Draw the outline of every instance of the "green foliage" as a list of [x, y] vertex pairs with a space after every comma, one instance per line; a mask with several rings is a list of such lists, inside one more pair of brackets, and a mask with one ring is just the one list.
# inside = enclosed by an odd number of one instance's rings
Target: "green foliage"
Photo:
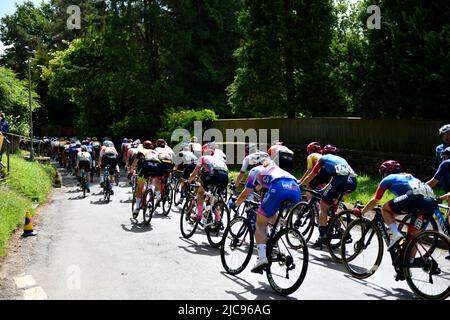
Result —
[[[10, 132], [12, 132], [27, 135], [29, 131], [29, 104], [28, 81], [22, 81], [17, 78], [14, 72], [4, 67], [0, 67], [0, 109], [5, 112], [8, 121], [10, 125]], [[33, 110], [39, 109], [40, 105], [37, 99], [38, 99], [37, 95], [32, 89], [32, 106]]]
[[173, 131], [177, 129], [187, 129], [192, 135], [194, 128], [194, 121], [201, 121], [203, 130], [205, 130], [209, 128], [214, 120], [217, 120], [217, 116], [213, 110], [208, 109], [194, 110], [190, 109], [186, 110], [182, 108], [174, 109], [176, 108], [171, 108], [164, 114], [163, 122], [165, 130], [160, 132], [157, 136], [160, 136], [169, 142], [171, 138]]
[[28, 210], [33, 212], [32, 206], [33, 202], [44, 203], [48, 198], [56, 171], [54, 167], [50, 165], [42, 165], [38, 163], [25, 161], [21, 155], [11, 155], [10, 161], [11, 167], [10, 175], [0, 185], [0, 258], [5, 254], [8, 241], [13, 230], [19, 225], [23, 224], [25, 213]]

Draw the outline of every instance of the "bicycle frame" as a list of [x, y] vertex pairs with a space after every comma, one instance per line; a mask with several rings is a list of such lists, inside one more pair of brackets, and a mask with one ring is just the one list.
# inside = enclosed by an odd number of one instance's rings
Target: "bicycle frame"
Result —
[[[450, 211], [449, 207], [441, 204], [439, 204], [434, 213], [434, 216], [444, 234], [450, 237], [450, 227], [447, 221], [448, 216]], [[444, 215], [440, 209], [446, 210], [446, 212]]]

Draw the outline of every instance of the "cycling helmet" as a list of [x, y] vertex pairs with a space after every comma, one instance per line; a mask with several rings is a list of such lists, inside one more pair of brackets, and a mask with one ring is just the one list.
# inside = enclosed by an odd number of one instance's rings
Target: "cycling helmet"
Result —
[[113, 142], [112, 142], [108, 140], [107, 140], [103, 142], [103, 146], [108, 147], [114, 147], [114, 146]]
[[332, 145], [327, 145], [322, 148], [322, 154], [331, 154], [336, 155], [336, 147]]
[[202, 146], [202, 154], [205, 155], [214, 155], [215, 148], [214, 144], [210, 143], [207, 143]]
[[182, 142], [180, 145], [181, 150], [184, 151], [191, 151], [191, 147], [189, 143], [185, 142]]
[[270, 156], [266, 153], [260, 153], [262, 154], [258, 154], [256, 160], [256, 164], [263, 164], [264, 160], [265, 161], [271, 160]]
[[442, 135], [448, 132], [450, 132], [450, 124], [447, 124], [443, 126], [439, 129], [439, 135]]
[[144, 140], [143, 147], [145, 149], [151, 149], [153, 144], [152, 143], [150, 140], [146, 140], [145, 142]]
[[307, 151], [308, 153], [312, 153], [316, 152], [317, 153], [321, 153], [321, 147], [319, 142], [312, 142], [307, 145]]
[[165, 140], [160, 138], [161, 139], [157, 139], [156, 144], [157, 147], [162, 147], [162, 148], [166, 146], [166, 144], [167, 144]]
[[197, 143], [198, 142], [198, 138], [196, 136], [192, 136], [194, 137], [191, 137], [190, 141], [192, 142], [190, 143]]
[[82, 143], [84, 145], [88, 145], [89, 143], [89, 141], [87, 140], [83, 140]]
[[95, 136], [94, 138], [93, 136], [92, 141], [98, 141], [98, 140]]
[[86, 152], [87, 152], [87, 148], [86, 145], [82, 145], [84, 146], [81, 146], [81, 151]]
[[123, 138], [123, 143], [128, 143], [128, 138]]
[[450, 157], [450, 147], [448, 147], [444, 149], [441, 154], [441, 158], [442, 160], [444, 156], [446, 156]]
[[399, 173], [402, 171], [400, 163], [394, 160], [389, 160], [382, 163], [379, 168], [379, 172], [382, 176], [384, 173], [391, 174]]

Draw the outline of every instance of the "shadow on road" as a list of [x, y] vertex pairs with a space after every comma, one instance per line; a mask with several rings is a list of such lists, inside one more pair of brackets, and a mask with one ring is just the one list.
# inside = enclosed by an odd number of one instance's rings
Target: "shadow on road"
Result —
[[90, 201], [90, 204], [99, 205], [106, 205], [114, 201], [112, 199], [108, 202], [103, 199], [102, 197], [101, 199], [100, 199], [96, 201]]
[[212, 256], [220, 256], [220, 250], [216, 248], [212, 248], [207, 242], [203, 242], [200, 244], [195, 241], [190, 239], [186, 239], [182, 237], [178, 237], [183, 241], [190, 245], [188, 246], [178, 246], [178, 248], [180, 248], [191, 254], [198, 254]]
[[69, 197], [68, 200], [82, 200], [86, 198], [81, 194], [75, 197]]
[[390, 300], [395, 297], [399, 300], [417, 300], [417, 297], [411, 292], [405, 289], [401, 288], [395, 288], [392, 290], [380, 286], [374, 283], [364, 280], [355, 278], [350, 275], [346, 274], [345, 277], [374, 290], [378, 291], [381, 294], [365, 293], [366, 296], [376, 299], [381, 300]]
[[136, 223], [136, 221], [131, 218], [130, 219], [131, 223], [127, 225], [123, 224], [121, 226], [124, 231], [128, 232], [137, 233], [141, 233], [148, 232], [153, 230], [151, 223], [148, 225], [142, 222], [140, 223]]
[[344, 266], [340, 263], [333, 260], [327, 249], [321, 250], [314, 249], [310, 246], [308, 246], [309, 259], [309, 263], [324, 267], [333, 269], [334, 270], [339, 271], [345, 274], [347, 273]]
[[[227, 290], [225, 292], [234, 296], [239, 300], [248, 300], [248, 298], [244, 297], [243, 294], [250, 293], [256, 296], [256, 298], [252, 298], [250, 299], [263, 300], [281, 300], [279, 299], [288, 300], [298, 300], [291, 297], [281, 295], [274, 292], [268, 283], [263, 281], [259, 281], [260, 287], [256, 287], [244, 279], [238, 276], [234, 275], [230, 275], [224, 271], [219, 272], [224, 276], [233, 281], [239, 285], [243, 287], [244, 291], [239, 292]], [[265, 275], [260, 275], [265, 278]]]

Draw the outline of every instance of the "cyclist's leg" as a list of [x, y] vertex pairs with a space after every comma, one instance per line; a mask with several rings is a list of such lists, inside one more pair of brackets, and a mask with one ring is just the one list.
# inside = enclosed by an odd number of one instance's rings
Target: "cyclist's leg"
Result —
[[202, 217], [203, 213], [203, 205], [204, 199], [205, 187], [207, 190], [208, 186], [202, 183], [198, 189], [197, 192], [197, 214], [195, 215], [193, 215], [190, 217], [194, 220], [200, 221]]

